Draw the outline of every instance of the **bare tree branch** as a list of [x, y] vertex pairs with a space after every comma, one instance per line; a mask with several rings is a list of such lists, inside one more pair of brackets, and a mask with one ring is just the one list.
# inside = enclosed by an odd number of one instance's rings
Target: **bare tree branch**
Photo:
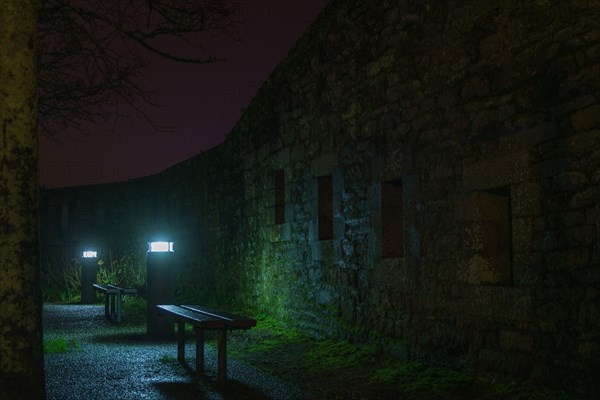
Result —
[[56, 139], [57, 133], [70, 129], [80, 129], [82, 121], [93, 122], [114, 118], [114, 122], [133, 113], [144, 119], [157, 131], [173, 131], [174, 127], [160, 124], [151, 117], [150, 110], [158, 105], [155, 94], [142, 86], [142, 72], [147, 64], [146, 59], [150, 54], [179, 62], [202, 64], [215, 62], [220, 60], [203, 50], [202, 43], [208, 35], [215, 36], [224, 35], [234, 40], [239, 40], [236, 36], [236, 14], [235, 3], [215, 0], [43, 0], [38, 29], [39, 51], [39, 71], [38, 86], [40, 106], [40, 130], [43, 135]]

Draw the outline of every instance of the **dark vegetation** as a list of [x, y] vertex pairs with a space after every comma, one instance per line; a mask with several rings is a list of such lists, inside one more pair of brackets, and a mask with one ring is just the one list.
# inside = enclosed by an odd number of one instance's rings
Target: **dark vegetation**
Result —
[[70, 260], [59, 257], [55, 258], [47, 257], [42, 261], [42, 290], [43, 300], [47, 302], [76, 302], [80, 300], [81, 286], [81, 274], [82, 268], [97, 268], [96, 282], [100, 284], [111, 284], [131, 288], [136, 288], [143, 298], [146, 284], [146, 278], [145, 261], [139, 256], [140, 252], [130, 253], [120, 253], [114, 254], [110, 250], [104, 258], [88, 262], [90, 265], [81, 265], [85, 262], [75, 258]]
[[152, 117], [150, 109], [159, 105], [156, 94], [146, 88], [143, 82], [143, 74], [151, 56], [179, 62], [201, 64], [210, 63], [220, 60], [203, 47], [210, 36], [225, 36], [238, 41], [236, 25], [239, 21], [238, 9], [234, 3], [217, 0], [209, 2], [190, 0], [171, 1], [167, 0], [91, 0], [85, 1], [63, 0], [43, 0], [40, 7], [37, 39], [39, 66], [38, 77], [39, 128], [42, 134], [57, 141], [66, 140], [65, 132], [72, 131], [81, 132], [82, 122], [100, 123], [112, 118], [114, 125], [118, 120], [135, 115], [145, 120], [157, 131], [173, 131], [175, 127], [158, 123]]

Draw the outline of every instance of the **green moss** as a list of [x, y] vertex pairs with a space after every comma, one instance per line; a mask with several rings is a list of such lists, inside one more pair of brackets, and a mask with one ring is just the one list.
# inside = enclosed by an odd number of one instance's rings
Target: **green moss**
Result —
[[304, 340], [308, 340], [307, 336], [300, 333], [297, 329], [286, 327], [271, 316], [263, 313], [256, 316], [257, 322], [257, 326], [253, 329], [253, 333], [264, 338], [261, 340], [254, 342], [246, 349], [251, 352], [260, 352], [294, 343], [300, 342]]
[[376, 353], [374, 347], [358, 347], [346, 341], [322, 340], [324, 341], [315, 341], [311, 349], [306, 355], [306, 361], [310, 369], [315, 372], [324, 370], [343, 369], [358, 367], [366, 361], [373, 361]]
[[122, 305], [123, 309], [123, 320], [126, 324], [130, 325], [143, 324], [146, 322], [147, 314], [147, 301], [141, 297], [135, 296], [124, 296]]
[[508, 383], [498, 383], [491, 385], [489, 392], [485, 399], [493, 400], [498, 399], [525, 400], [567, 400], [571, 397], [562, 391], [555, 391], [542, 388], [536, 388], [512, 382]]
[[259, 332], [262, 331], [266, 331], [273, 335], [280, 336], [285, 339], [292, 340], [296, 340], [304, 336], [296, 329], [284, 326], [283, 324], [276, 319], [270, 315], [265, 313], [261, 313], [256, 316], [257, 324], [255, 331]]
[[462, 392], [469, 389], [475, 381], [474, 377], [455, 371], [447, 369], [435, 367], [428, 367], [419, 363], [413, 362], [391, 362], [383, 367], [375, 371], [370, 378], [370, 381], [374, 383], [383, 383], [387, 385], [392, 385], [401, 390], [409, 396], [415, 396], [425, 394], [433, 395], [437, 398], [453, 398], [457, 392]]
[[160, 358], [160, 362], [164, 364], [173, 364], [177, 362], [177, 359], [173, 356], [169, 354], [163, 354]]
[[376, 371], [371, 378], [371, 381], [380, 383], [391, 384], [399, 380], [404, 379], [408, 376], [413, 375], [416, 370], [420, 369], [420, 364], [415, 363], [405, 362], [406, 363], [390, 364]]
[[231, 355], [286, 380], [299, 384], [324, 398], [383, 399], [387, 398], [430, 400], [471, 399], [502, 400], [506, 399], [563, 400], [570, 399], [564, 393], [551, 391], [537, 387], [528, 387], [522, 384], [494, 384], [487, 379], [456, 370], [426, 365], [397, 357], [386, 356], [374, 346], [358, 346], [347, 341], [331, 340], [316, 340], [293, 329], [289, 329], [269, 314], [257, 314], [258, 326], [248, 331], [233, 331], [228, 344]]
[[53, 339], [44, 340], [44, 353], [49, 354], [53, 354], [66, 353], [72, 351], [78, 350], [80, 349], [79, 345], [77, 341], [73, 339], [68, 340], [63, 338], [57, 338]]

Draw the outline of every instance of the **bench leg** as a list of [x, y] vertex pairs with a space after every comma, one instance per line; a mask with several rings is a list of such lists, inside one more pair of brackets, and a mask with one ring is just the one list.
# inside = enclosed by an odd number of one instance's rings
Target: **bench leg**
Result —
[[121, 318], [122, 300], [122, 296], [120, 292], [116, 294], [116, 298], [117, 302], [116, 307], [116, 322], [119, 323], [121, 322]]
[[110, 318], [114, 323], [116, 310], [115, 311], [116, 303], [115, 294], [111, 294], [110, 297]]
[[195, 329], [196, 343], [196, 376], [200, 376], [204, 374], [204, 331], [205, 330], [197, 328]]
[[104, 298], [105, 306], [105, 318], [109, 319], [110, 317], [109, 306], [110, 308], [109, 301], [109, 294], [107, 293], [105, 293], [105, 300]]
[[177, 358], [180, 363], [184, 364], [185, 362], [185, 323], [181, 322], [177, 322], [178, 330], [178, 351]]
[[227, 375], [227, 346], [226, 342], [227, 338], [226, 329], [218, 330], [218, 383], [225, 383]]

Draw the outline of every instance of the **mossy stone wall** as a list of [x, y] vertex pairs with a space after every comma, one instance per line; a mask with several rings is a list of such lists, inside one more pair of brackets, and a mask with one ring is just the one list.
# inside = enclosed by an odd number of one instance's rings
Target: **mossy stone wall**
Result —
[[43, 399], [44, 387], [41, 319], [41, 298], [39, 289], [38, 226], [37, 210], [38, 204], [37, 181], [37, 110], [36, 83], [36, 34], [38, 3], [32, 0], [2, 0], [0, 4], [0, 398]]

